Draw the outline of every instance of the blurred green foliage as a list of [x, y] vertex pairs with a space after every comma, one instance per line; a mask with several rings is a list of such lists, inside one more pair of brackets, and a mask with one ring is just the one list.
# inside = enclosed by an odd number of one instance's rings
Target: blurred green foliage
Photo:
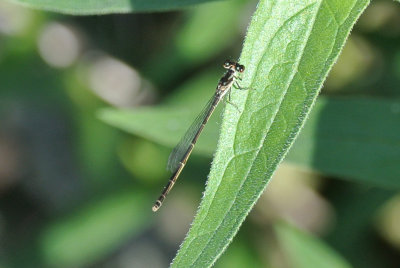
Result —
[[314, 267], [318, 267], [322, 268], [326, 267], [337, 268], [342, 268], [351, 267], [349, 263], [348, 263], [320, 241], [305, 233], [303, 233], [293, 227], [286, 224], [280, 224], [276, 226], [278, 238], [282, 245], [286, 250], [289, 258], [292, 263], [293, 267], [305, 268]]
[[62, 13], [76, 15], [93, 15], [119, 13], [139, 12], [160, 11], [166, 11], [187, 7], [194, 5], [214, 1], [212, 0], [182, 0], [178, 1], [172, 0], [155, 0], [151, 1], [135, 0], [123, 0], [109, 1], [105, 0], [87, 1], [71, 0], [73, 1], [63, 0], [10, 0], [12, 1], [26, 7], [57, 12]]
[[[177, 12], [76, 17], [30, 10], [0, 1], [0, 267], [166, 267], [174, 256], [189, 227], [204, 188], [219, 127], [220, 115], [215, 114], [173, 192], [160, 212], [154, 216], [149, 209], [168, 177], [165, 167], [170, 149], [211, 94], [222, 71], [218, 68], [225, 58], [236, 58], [240, 51], [245, 32], [256, 2], [232, 1], [201, 5]], [[384, 206], [398, 195], [399, 177], [399, 148], [400, 18], [400, 5], [392, 1], [382, 0], [372, 2], [356, 26], [348, 43], [328, 79], [320, 100], [288, 158], [288, 162], [319, 173], [311, 173], [310, 180], [301, 178], [301, 170], [291, 174], [305, 189], [291, 183], [278, 174], [269, 187], [280, 193], [277, 200], [266, 193], [252, 212], [232, 244], [217, 262], [215, 267], [303, 267], [292, 261], [300, 251], [311, 252], [310, 257], [321, 257], [319, 250], [334, 252], [354, 267], [396, 267], [400, 265], [399, 243], [390, 232], [396, 232], [400, 223], [392, 215], [400, 214], [400, 206], [391, 206], [391, 213]], [[317, 241], [286, 225], [275, 235], [273, 227], [283, 219], [315, 233], [325, 242]], [[72, 45], [78, 43], [76, 56], [67, 64], [57, 61], [57, 55], [67, 55]], [[79, 10], [73, 13], [99, 13], [94, 9], [85, 12], [78, 3], [65, 1], [66, 5]], [[292, 198], [301, 206], [294, 211], [283, 205]], [[111, 119], [122, 113], [129, 124]], [[122, 11], [130, 12], [134, 6], [132, 1]], [[45, 35], [53, 29], [56, 33], [48, 40]], [[118, 111], [110, 106], [122, 107], [130, 111]], [[283, 186], [274, 185], [274, 180], [283, 182]], [[108, 91], [100, 88], [111, 83]], [[104, 123], [101, 119], [110, 122], [118, 128]], [[133, 86], [139, 78], [140, 86]]]

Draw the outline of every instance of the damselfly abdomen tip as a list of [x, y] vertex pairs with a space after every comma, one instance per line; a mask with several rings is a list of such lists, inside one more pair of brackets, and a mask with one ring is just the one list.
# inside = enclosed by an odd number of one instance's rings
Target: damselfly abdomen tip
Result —
[[157, 200], [153, 207], [152, 206], [152, 211], [155, 212], [161, 207], [161, 203]]

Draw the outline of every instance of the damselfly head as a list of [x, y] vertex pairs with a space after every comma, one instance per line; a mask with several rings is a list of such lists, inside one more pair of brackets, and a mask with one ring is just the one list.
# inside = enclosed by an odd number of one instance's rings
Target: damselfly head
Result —
[[230, 69], [241, 73], [244, 72], [245, 67], [242, 65], [236, 62], [230, 60], [226, 60], [223, 65], [224, 68], [226, 69]]
[[235, 70], [241, 73], [243, 73], [245, 69], [244, 65], [243, 65], [236, 63]]

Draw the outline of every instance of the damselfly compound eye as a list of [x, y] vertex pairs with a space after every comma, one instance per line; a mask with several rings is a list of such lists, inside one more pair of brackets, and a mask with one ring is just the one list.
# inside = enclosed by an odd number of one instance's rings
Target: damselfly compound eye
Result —
[[236, 69], [235, 67], [236, 71], [237, 71], [241, 73], [244, 72], [245, 67], [243, 65], [237, 64]]
[[223, 67], [225, 68], [229, 68], [231, 66], [231, 62], [228, 60], [227, 59], [224, 63]]

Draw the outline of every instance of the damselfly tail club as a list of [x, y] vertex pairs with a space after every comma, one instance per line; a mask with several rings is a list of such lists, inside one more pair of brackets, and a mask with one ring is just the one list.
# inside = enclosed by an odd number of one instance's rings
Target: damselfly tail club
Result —
[[245, 68], [243, 65], [233, 61], [228, 60], [222, 65], [227, 70], [223, 77], [219, 81], [214, 94], [202, 111], [197, 117], [185, 134], [181, 140], [173, 150], [169, 156], [167, 168], [173, 172], [173, 173], [164, 189], [152, 208], [154, 212], [160, 208], [167, 195], [174, 185], [186, 163], [205, 125], [214, 111], [216, 107], [224, 97], [231, 89], [233, 85], [238, 88], [240, 88], [237, 81], [240, 80], [239, 73], [243, 73]]

